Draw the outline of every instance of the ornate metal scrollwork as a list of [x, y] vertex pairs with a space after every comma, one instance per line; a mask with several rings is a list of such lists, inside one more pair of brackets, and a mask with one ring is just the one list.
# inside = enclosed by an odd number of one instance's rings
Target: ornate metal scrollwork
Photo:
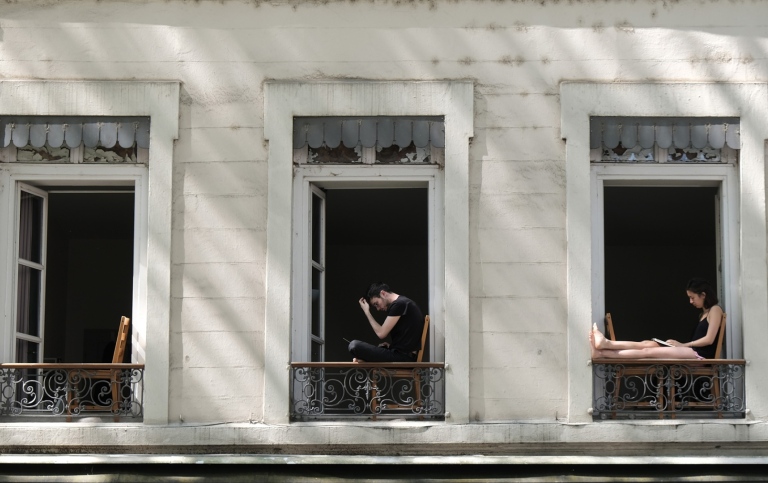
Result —
[[388, 417], [427, 419], [440, 419], [444, 418], [443, 385], [444, 368], [437, 365], [399, 368], [396, 364], [372, 364], [358, 365], [338, 363], [304, 365], [294, 363], [292, 377], [291, 416], [293, 420], [327, 419], [349, 417]]
[[44, 364], [26, 364], [24, 368], [14, 367], [0, 367], [0, 416], [64, 416], [69, 417], [107, 415], [115, 417], [137, 419], [143, 418], [143, 368], [130, 367], [117, 369], [102, 367], [87, 368], [62, 365], [51, 368]]
[[673, 418], [742, 418], [746, 411], [744, 376], [744, 362], [739, 360], [693, 362], [689, 364], [676, 362], [618, 361], [608, 364], [603, 361], [593, 364], [594, 388], [593, 415], [596, 419]]

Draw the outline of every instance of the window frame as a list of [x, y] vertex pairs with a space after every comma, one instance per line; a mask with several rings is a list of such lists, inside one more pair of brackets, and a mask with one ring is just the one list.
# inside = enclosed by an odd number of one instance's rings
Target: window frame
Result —
[[264, 420], [267, 424], [289, 424], [289, 391], [290, 381], [292, 289], [293, 223], [293, 118], [303, 116], [444, 116], [446, 141], [443, 171], [445, 190], [440, 201], [440, 211], [436, 216], [442, 218], [445, 231], [437, 237], [438, 250], [444, 253], [446, 263], [433, 287], [444, 302], [442, 307], [433, 307], [436, 317], [444, 319], [446, 364], [451, 368], [446, 373], [446, 422], [461, 423], [469, 421], [469, 140], [473, 135], [474, 84], [470, 81], [409, 82], [404, 81], [291, 82], [284, 81], [270, 81], [265, 84], [265, 118], [264, 135], [268, 143], [268, 199], [265, 336]]
[[[0, 161], [0, 226], [14, 226], [15, 194], [17, 182], [25, 182], [37, 187], [48, 184], [101, 185], [112, 183], [134, 183], [136, 208], [134, 235], [142, 252], [134, 276], [139, 278], [139, 289], [134, 295], [132, 329], [137, 362], [146, 364], [144, 376], [144, 423], [163, 424], [168, 422], [170, 358], [171, 236], [173, 146], [178, 134], [180, 83], [175, 81], [0, 81], [0, 112], [10, 116], [38, 115], [43, 116], [150, 116], [150, 147], [147, 165], [40, 164]], [[6, 281], [5, 288], [0, 293], [0, 332], [4, 341], [10, 340], [9, 331], [16, 323], [11, 319], [13, 299], [12, 285]], [[15, 230], [0, 235], [0, 274], [8, 274], [12, 263]], [[7, 341], [0, 345], [0, 357], [6, 361], [11, 355]]]
[[728, 313], [729, 324], [726, 329], [726, 352], [730, 358], [742, 358], [741, 312], [739, 287], [737, 282], [740, 278], [737, 250], [732, 249], [739, 246], [738, 173], [736, 166], [724, 164], [701, 164], [697, 165], [667, 164], [594, 164], [590, 167], [591, 197], [595, 200], [591, 208], [592, 244], [592, 314], [599, 326], [603, 326], [602, 314], [606, 314], [605, 297], [604, 216], [604, 186], [641, 186], [645, 187], [710, 186], [719, 188], [719, 218], [720, 231], [717, 242], [721, 253], [722, 293], [722, 305]]
[[430, 288], [428, 307], [421, 307], [424, 314], [430, 314], [431, 322], [428, 336], [432, 359], [441, 361], [445, 358], [444, 322], [441, 317], [431, 315], [434, 307], [443, 307], [442, 292], [434, 290], [436, 280], [441, 278], [439, 268], [444, 266], [444, 251], [440, 249], [440, 239], [444, 231], [441, 220], [434, 215], [440, 212], [439, 201], [444, 190], [442, 173], [438, 165], [370, 165], [348, 166], [313, 165], [297, 168], [294, 180], [294, 239], [296, 243], [293, 250], [292, 301], [293, 312], [291, 324], [292, 335], [291, 362], [310, 361], [307, 335], [311, 332], [308, 325], [312, 322], [300, 315], [309, 313], [311, 303], [306, 296], [306, 289], [311, 283], [308, 267], [310, 236], [309, 230], [300, 229], [309, 225], [308, 194], [316, 188], [342, 189], [349, 188], [364, 189], [424, 187], [428, 192], [428, 284]]
[[659, 117], [740, 117], [740, 154], [738, 166], [738, 250], [736, 254], [739, 278], [730, 282], [738, 287], [740, 297], [737, 301], [742, 319], [744, 357], [753, 363], [747, 367], [746, 387], [749, 412], [757, 418], [768, 418], [768, 388], [758, 387], [759, 376], [752, 368], [768, 367], [768, 360], [762, 341], [768, 339], [768, 272], [766, 265], [765, 141], [768, 137], [768, 126], [763, 119], [768, 109], [768, 84], [746, 83], [608, 83], [566, 82], [561, 84], [561, 132], [566, 146], [566, 199], [568, 346], [568, 422], [591, 422], [591, 367], [583, 362], [591, 359], [584, 335], [592, 324], [605, 315], [593, 313], [592, 261], [593, 257], [593, 196], [591, 183], [589, 118], [593, 116]]

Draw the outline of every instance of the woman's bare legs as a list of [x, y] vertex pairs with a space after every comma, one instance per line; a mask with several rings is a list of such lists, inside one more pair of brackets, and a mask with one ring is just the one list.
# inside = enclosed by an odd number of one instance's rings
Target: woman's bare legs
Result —
[[613, 341], [606, 341], [604, 336], [594, 325], [589, 337], [592, 356], [593, 359], [602, 358], [613, 358], [620, 359], [639, 358], [666, 359], [702, 359], [693, 349], [688, 347], [662, 347], [651, 341], [644, 341], [640, 343], [651, 342], [654, 347], [643, 346], [639, 348], [613, 349], [598, 348], [598, 341], [611, 342]]
[[597, 350], [615, 350], [632, 349], [655, 348], [660, 347], [657, 343], [648, 340], [642, 341], [612, 341], [606, 338], [597, 328], [594, 323], [592, 331], [594, 334], [594, 345]]

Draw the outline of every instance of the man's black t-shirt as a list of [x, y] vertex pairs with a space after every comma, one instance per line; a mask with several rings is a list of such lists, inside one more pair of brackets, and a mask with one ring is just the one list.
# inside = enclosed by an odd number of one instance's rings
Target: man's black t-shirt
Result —
[[410, 353], [421, 349], [421, 337], [424, 325], [424, 317], [418, 306], [411, 300], [404, 296], [400, 295], [390, 306], [388, 310], [387, 316], [400, 316], [400, 318], [391, 331], [390, 334], [392, 342], [390, 349], [405, 353]]

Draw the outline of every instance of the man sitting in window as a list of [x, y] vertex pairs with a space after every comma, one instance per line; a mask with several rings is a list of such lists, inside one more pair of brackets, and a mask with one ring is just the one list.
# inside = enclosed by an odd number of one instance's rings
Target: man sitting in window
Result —
[[[406, 297], [392, 292], [387, 284], [381, 283], [374, 283], [368, 288], [367, 297], [359, 298], [359, 303], [370, 324], [377, 336], [381, 339], [391, 336], [392, 344], [385, 342], [377, 346], [358, 340], [353, 340], [349, 345], [349, 351], [354, 357], [353, 362], [414, 362], [421, 347], [421, 337], [424, 326], [424, 317], [420, 309], [413, 301]], [[387, 317], [382, 325], [371, 316], [370, 305], [381, 311], [387, 311]]]

